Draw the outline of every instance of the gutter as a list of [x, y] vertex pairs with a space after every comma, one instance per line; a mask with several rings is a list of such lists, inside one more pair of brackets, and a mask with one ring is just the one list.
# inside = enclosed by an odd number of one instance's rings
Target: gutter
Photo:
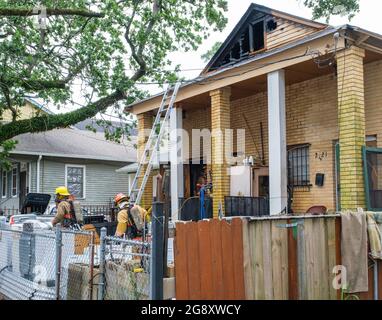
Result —
[[39, 155], [37, 162], [37, 171], [36, 175], [37, 173], [36, 182], [36, 192], [39, 193], [40, 193], [40, 169], [41, 171], [40, 164], [43, 156], [41, 155]]
[[135, 159], [117, 160], [112, 158], [106, 157], [97, 157], [84, 155], [70, 154], [47, 153], [39, 153], [28, 151], [12, 151], [14, 152], [9, 152], [13, 155], [19, 155], [34, 156], [38, 155], [39, 156], [49, 157], [66, 158], [81, 159], [88, 160], [92, 160], [105, 161], [119, 163], [125, 164], [128, 163], [132, 163], [136, 162], [136, 159]]

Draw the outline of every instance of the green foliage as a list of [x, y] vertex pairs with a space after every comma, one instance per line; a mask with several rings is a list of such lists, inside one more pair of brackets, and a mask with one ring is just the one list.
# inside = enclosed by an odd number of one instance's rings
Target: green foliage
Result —
[[201, 56], [202, 60], [206, 63], [208, 63], [215, 54], [218, 51], [222, 44], [222, 42], [216, 42], [212, 47], [211, 49], [206, 52], [206, 53]]
[[0, 143], [0, 169], [3, 170], [10, 170], [12, 166], [10, 161], [9, 158], [10, 153], [15, 147], [17, 143], [17, 141], [13, 140], [10, 140]]
[[330, 18], [330, 17], [334, 15], [347, 15], [350, 21], [354, 17], [356, 13], [358, 13], [360, 9], [359, 4], [359, 0], [304, 0], [304, 5], [313, 10], [313, 19], [325, 18], [328, 23]]
[[[13, 118], [11, 122], [0, 126], [0, 143], [23, 133], [43, 131], [70, 126], [87, 118], [93, 117], [112, 107], [122, 120], [129, 116], [123, 110], [125, 106], [147, 95], [138, 82], [176, 82], [177, 72], [164, 71], [173, 68], [167, 54], [180, 49], [187, 51], [196, 49], [212, 30], [222, 30], [227, 21], [223, 14], [228, 10], [226, 0], [69, 0], [26, 0], [22, 1], [0, 0], [0, 118], [6, 110], [11, 112]], [[76, 99], [80, 94], [83, 107], [79, 107], [74, 111], [58, 115], [42, 115], [27, 121], [18, 118], [26, 96], [53, 103], [62, 110], [69, 104], [77, 106]], [[130, 129], [110, 128], [106, 133], [106, 137], [115, 142]], [[47, 9], [48, 19], [38, 21], [38, 17], [32, 14], [41, 2]], [[46, 22], [46, 27], [40, 22]]]

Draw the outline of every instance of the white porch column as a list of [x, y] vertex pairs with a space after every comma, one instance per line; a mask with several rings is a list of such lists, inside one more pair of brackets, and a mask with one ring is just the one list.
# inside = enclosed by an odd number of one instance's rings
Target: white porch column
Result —
[[286, 122], [285, 99], [285, 74], [284, 70], [279, 70], [268, 74], [268, 106], [269, 140], [269, 180], [270, 214], [273, 215], [278, 215], [287, 208], [287, 161], [286, 138]]
[[184, 198], [184, 188], [183, 165], [182, 142], [182, 134], [181, 136], [182, 128], [183, 115], [181, 107], [174, 107], [170, 115], [170, 160], [171, 168], [170, 166], [171, 174], [171, 203], [172, 221], [176, 221], [179, 220], [179, 198]]

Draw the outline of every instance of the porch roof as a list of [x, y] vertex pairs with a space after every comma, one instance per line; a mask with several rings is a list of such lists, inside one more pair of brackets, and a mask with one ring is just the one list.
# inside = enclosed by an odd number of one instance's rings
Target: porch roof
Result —
[[[350, 41], [363, 48], [373, 53], [382, 54], [382, 35], [354, 26], [347, 25], [336, 27], [329, 27], [313, 34], [302, 39], [291, 42], [285, 45], [256, 55], [251, 58], [206, 74], [202, 74], [197, 78], [187, 81], [182, 84], [175, 102], [180, 103], [186, 100], [209, 92], [214, 90], [260, 76], [279, 69], [285, 68], [305, 62], [313, 59], [312, 54], [309, 49], [316, 51], [324, 52], [328, 50], [328, 45], [333, 45], [333, 35], [338, 32], [343, 35], [342, 40], [338, 43], [337, 52], [345, 48], [346, 41]], [[162, 92], [132, 104], [126, 107], [126, 111], [138, 114], [156, 110], [159, 106], [164, 92]]]

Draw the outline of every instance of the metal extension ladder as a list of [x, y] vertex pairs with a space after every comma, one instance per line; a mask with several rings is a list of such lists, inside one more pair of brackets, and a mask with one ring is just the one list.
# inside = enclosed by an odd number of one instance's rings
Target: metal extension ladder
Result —
[[[148, 179], [152, 170], [153, 164], [159, 148], [159, 144], [165, 131], [166, 124], [169, 118], [175, 102], [181, 83], [179, 82], [173, 86], [169, 85], [163, 96], [163, 98], [155, 119], [153, 126], [145, 147], [144, 151], [138, 164], [138, 168], [131, 187], [129, 193], [130, 205], [140, 204]], [[147, 162], [147, 167], [145, 171], [140, 186], [138, 182], [144, 170], [144, 166]], [[170, 101], [166, 109], [167, 102], [171, 92], [172, 92]], [[161, 122], [162, 114], [165, 113], [162, 124]], [[160, 127], [159, 134], [157, 131], [158, 124]]]

